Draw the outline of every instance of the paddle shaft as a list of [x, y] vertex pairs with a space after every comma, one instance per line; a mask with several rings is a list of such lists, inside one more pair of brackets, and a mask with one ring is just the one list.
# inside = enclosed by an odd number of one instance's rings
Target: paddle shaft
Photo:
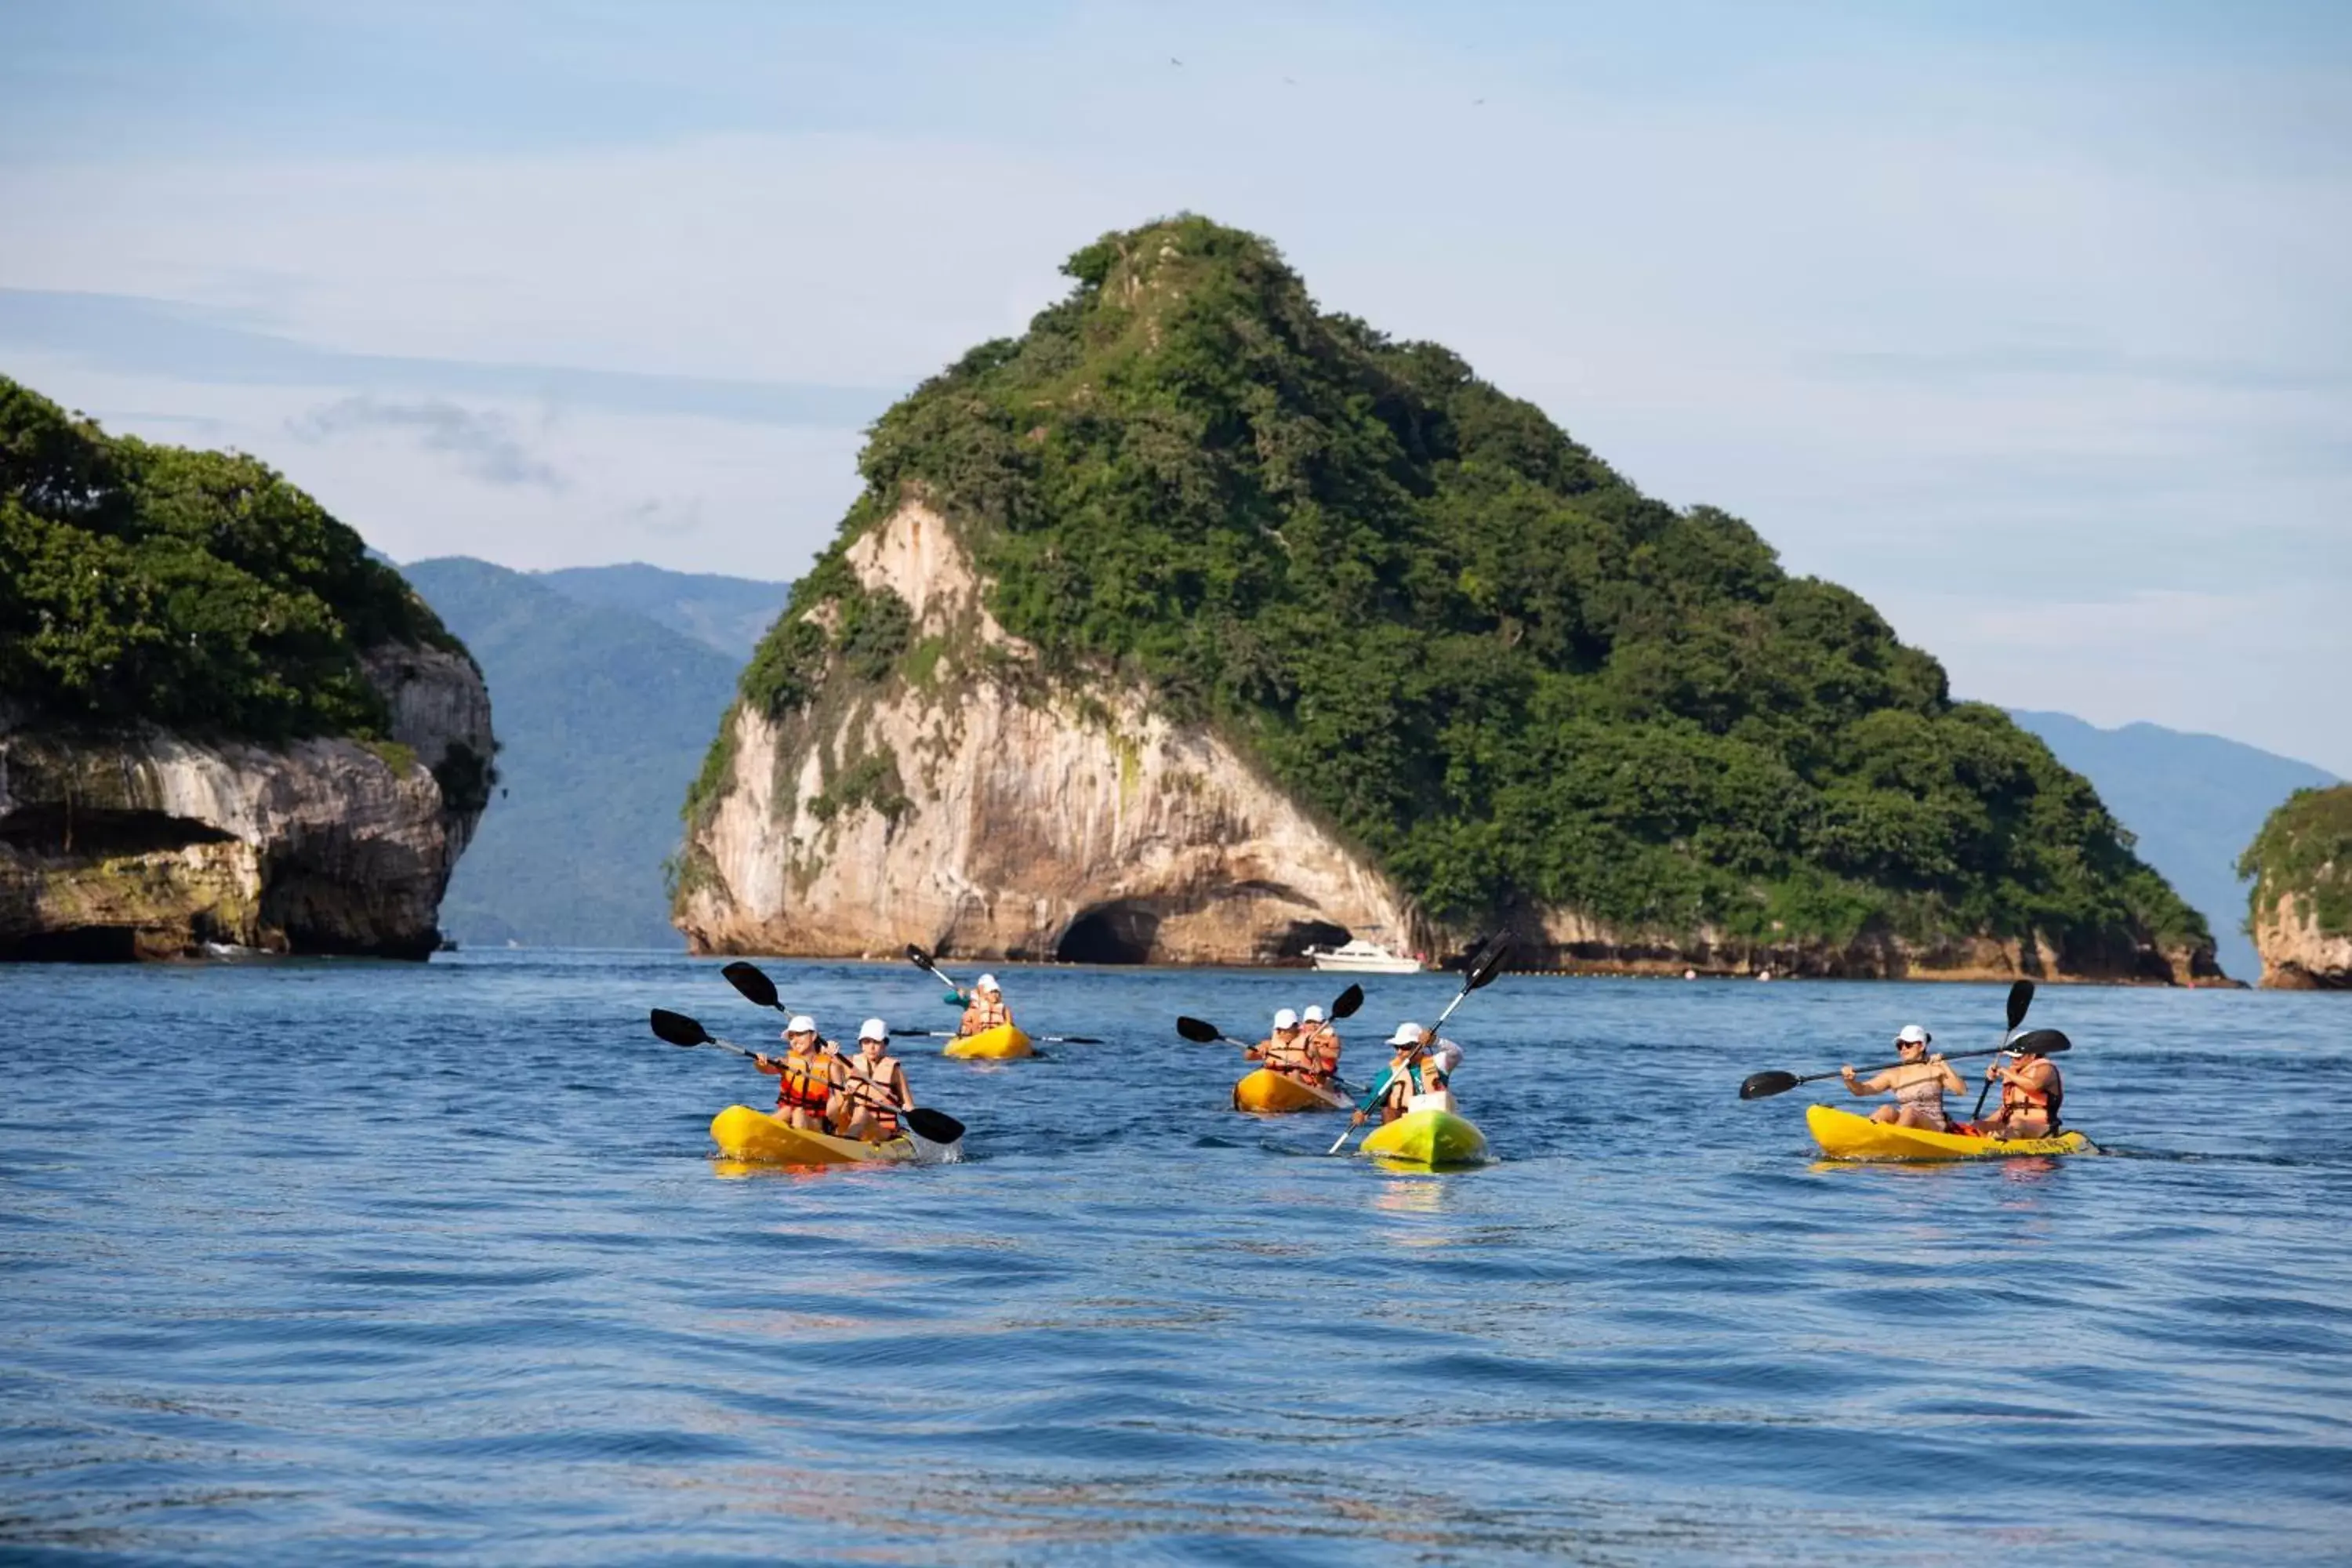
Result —
[[[2002, 1054], [2009, 1048], [2004, 1047], [1944, 1054], [1940, 1059], [1947, 1061], [1969, 1059]], [[1798, 1078], [1794, 1083], [1802, 1084], [1842, 1078], [1843, 1068]], [[1855, 1069], [1857, 1076], [1889, 1070], [1901, 1066], [1910, 1065], [1900, 1060]], [[1937, 1059], [1927, 1057], [1923, 1062]]]

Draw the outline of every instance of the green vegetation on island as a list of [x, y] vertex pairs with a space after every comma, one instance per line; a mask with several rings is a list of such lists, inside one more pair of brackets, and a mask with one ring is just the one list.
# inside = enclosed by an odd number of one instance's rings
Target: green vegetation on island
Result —
[[[185, 449], [109, 435], [16, 382], [0, 376], [0, 692], [26, 720], [104, 726], [142, 720], [205, 734], [271, 742], [316, 733], [385, 739], [385, 703], [362, 672], [361, 651], [390, 641], [463, 650], [394, 570], [367, 556], [362, 538], [266, 465], [246, 455]], [[483, 776], [459, 794], [486, 795], [488, 763], [478, 759]]]
[[[2127, 966], [2140, 942], [2188, 947], [2210, 942], [2203, 921], [2142, 862], [2091, 788], [1995, 708], [1951, 701], [1943, 670], [1846, 589], [1786, 573], [1752, 528], [1713, 507], [1679, 510], [1641, 493], [1528, 403], [1502, 395], [1442, 346], [1391, 341], [1355, 318], [1321, 313], [1268, 242], [1190, 216], [1107, 237], [1069, 259], [1075, 288], [1018, 339], [982, 344], [880, 419], [860, 460], [867, 489], [742, 676], [741, 700], [781, 718], [838, 677], [910, 679], [918, 660], [903, 604], [860, 591], [841, 552], [908, 496], [939, 507], [992, 581], [992, 612], [1073, 685], [1098, 674], [1145, 681], [1171, 713], [1214, 724], [1297, 797], [1363, 847], [1435, 915], [1465, 925], [1544, 906], [1569, 906], [1630, 930], [1843, 944], [1875, 931], [1921, 942], [1977, 933], [2049, 939], [2070, 969]], [[701, 812], [725, 783], [725, 729], [688, 806]]]
[[2296, 897], [2317, 936], [2336, 938], [2352, 937], [2352, 784], [2297, 790], [2270, 816], [2239, 860], [2239, 876], [2254, 881], [2249, 895], [2249, 928], [2257, 930], [2275, 913], [2283, 898]]

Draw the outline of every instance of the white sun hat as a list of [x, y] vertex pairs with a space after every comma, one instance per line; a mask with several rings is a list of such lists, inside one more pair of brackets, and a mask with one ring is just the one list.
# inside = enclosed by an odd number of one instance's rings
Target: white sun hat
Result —
[[887, 1041], [888, 1035], [887, 1027], [883, 1019], [877, 1017], [868, 1017], [861, 1026], [859, 1037], [861, 1041], [871, 1039]]
[[1925, 1045], [1930, 1043], [1932, 1037], [1923, 1026], [1912, 1023], [1904, 1026], [1895, 1037], [1896, 1043]]
[[786, 1034], [803, 1033], [815, 1033], [817, 1026], [813, 1017], [806, 1015], [795, 1015], [791, 1017], [785, 1028]]
[[1298, 1016], [1293, 1009], [1284, 1008], [1276, 1012], [1273, 1018], [1273, 1027], [1277, 1030], [1296, 1028], [1299, 1022]]
[[1400, 1024], [1388, 1043], [1393, 1046], [1408, 1046], [1420, 1044], [1423, 1037], [1421, 1026], [1416, 1023], [1407, 1021]]
[[980, 991], [1001, 994], [1001, 987], [995, 976], [992, 973], [982, 973], [975, 983], [976, 989]]
[[1320, 1023], [1326, 1021], [1325, 1008], [1318, 1005], [1308, 1005], [1303, 1015], [1303, 1020], [1307, 1023]]

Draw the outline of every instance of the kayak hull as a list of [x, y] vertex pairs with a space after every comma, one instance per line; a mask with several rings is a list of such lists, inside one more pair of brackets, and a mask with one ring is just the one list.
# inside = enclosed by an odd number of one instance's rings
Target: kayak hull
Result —
[[1487, 1160], [1487, 1146], [1482, 1132], [1465, 1118], [1453, 1112], [1433, 1109], [1412, 1111], [1370, 1131], [1360, 1144], [1363, 1152], [1388, 1161], [1432, 1168], [1475, 1164]]
[[766, 1113], [739, 1104], [720, 1111], [710, 1123], [710, 1137], [723, 1158], [744, 1163], [803, 1165], [908, 1162], [917, 1156], [916, 1143], [903, 1134], [879, 1145], [794, 1129]]
[[1233, 1102], [1235, 1110], [1258, 1114], [1275, 1114], [1339, 1110], [1352, 1103], [1337, 1091], [1312, 1085], [1263, 1067], [1244, 1076], [1234, 1087]]
[[1015, 1026], [1007, 1024], [970, 1035], [951, 1038], [943, 1048], [944, 1057], [963, 1059], [1012, 1059], [1032, 1056], [1034, 1052], [1030, 1038]]
[[2006, 1140], [1934, 1131], [1884, 1123], [1831, 1106], [1817, 1104], [1807, 1108], [1808, 1130], [1827, 1157], [1858, 1161], [1945, 1161], [2095, 1153], [2099, 1151], [2084, 1133], [2070, 1130], [2052, 1138]]

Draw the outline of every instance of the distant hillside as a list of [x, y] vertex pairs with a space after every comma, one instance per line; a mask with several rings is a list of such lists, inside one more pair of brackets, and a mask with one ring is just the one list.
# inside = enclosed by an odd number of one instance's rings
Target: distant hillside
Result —
[[731, 698], [740, 660], [627, 609], [583, 605], [539, 578], [461, 556], [415, 563], [402, 569], [411, 584], [473, 651], [489, 683], [504, 748], [498, 759], [505, 790], [494, 799], [441, 907], [441, 925], [463, 943], [677, 947], [680, 940], [669, 925], [662, 865], [678, 838], [677, 802], [694, 775], [709, 734]]
[[604, 566], [567, 568], [531, 574], [541, 582], [576, 601], [634, 612], [730, 656], [738, 667], [747, 659], [788, 598], [792, 584], [714, 574], [677, 573], [638, 563]]
[[2261, 973], [2254, 947], [2243, 930], [2248, 889], [2236, 878], [2235, 864], [2273, 808], [2295, 790], [2337, 782], [2322, 769], [2220, 737], [2179, 731], [2143, 722], [2106, 731], [2062, 713], [2012, 710], [2012, 720], [2042, 738], [2063, 764], [2088, 778], [2114, 815], [2138, 837], [2137, 852], [2207, 917], [2216, 939], [2218, 958], [2231, 976], [2252, 983]]

